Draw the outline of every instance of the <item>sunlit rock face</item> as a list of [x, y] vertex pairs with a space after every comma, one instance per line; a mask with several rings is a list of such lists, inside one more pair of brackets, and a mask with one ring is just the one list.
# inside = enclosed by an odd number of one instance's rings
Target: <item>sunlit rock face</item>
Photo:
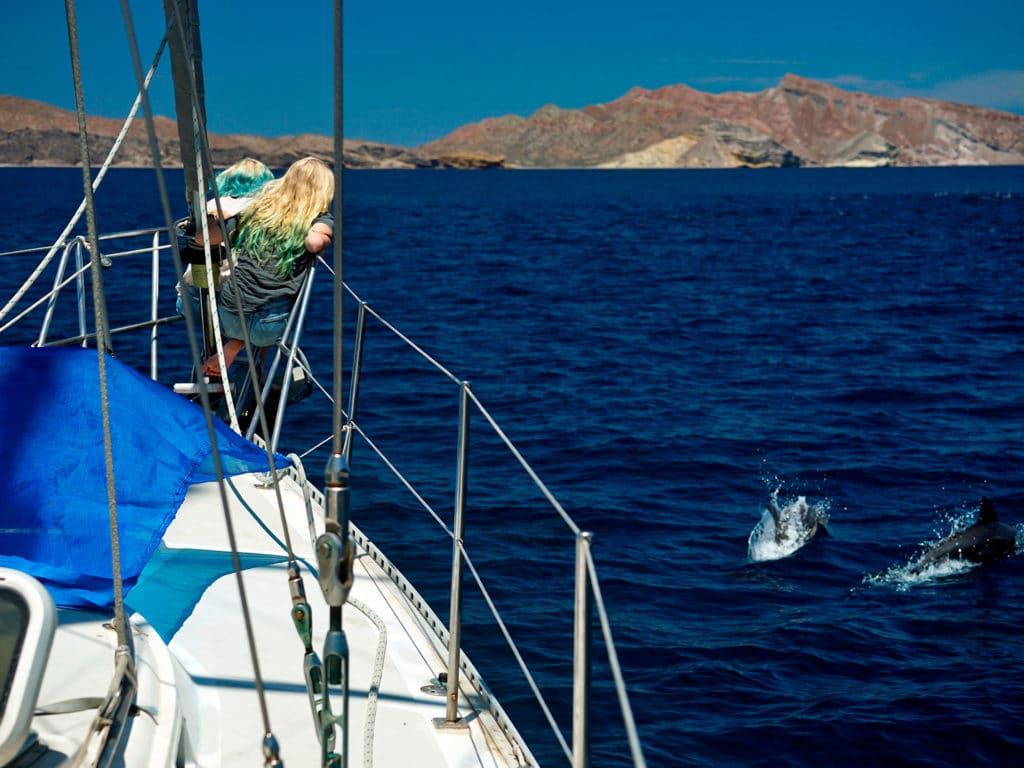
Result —
[[[462, 126], [446, 137], [410, 149], [361, 139], [344, 141], [344, 165], [355, 168], [681, 168], [988, 165], [1024, 165], [1024, 116], [949, 102], [916, 98], [889, 99], [843, 89], [789, 74], [777, 86], [755, 93], [708, 94], [679, 84], [652, 90], [634, 88], [615, 101], [570, 111], [549, 104], [528, 117], [509, 115]], [[31, 100], [0, 95], [0, 165], [78, 165], [80, 161], [77, 119], [74, 113]], [[331, 137], [311, 134], [273, 138], [211, 134], [209, 138], [214, 165], [221, 168], [249, 155], [277, 169], [309, 154], [330, 161], [334, 151]], [[151, 166], [151, 151], [142, 121], [135, 122], [114, 164], [122, 166]], [[102, 161], [121, 128], [121, 121], [90, 117], [87, 121], [93, 163]], [[173, 121], [157, 116], [155, 125], [162, 164], [180, 165], [177, 129]]]
[[789, 74], [777, 86], [757, 93], [707, 94], [679, 84], [652, 91], [636, 87], [615, 101], [574, 111], [548, 105], [527, 118], [507, 116], [464, 126], [445, 137], [416, 149], [427, 157], [456, 152], [477, 152], [502, 156], [509, 167], [688, 167], [879, 166], [1024, 164], [1024, 117], [1000, 111], [920, 98], [889, 99], [845, 90]]

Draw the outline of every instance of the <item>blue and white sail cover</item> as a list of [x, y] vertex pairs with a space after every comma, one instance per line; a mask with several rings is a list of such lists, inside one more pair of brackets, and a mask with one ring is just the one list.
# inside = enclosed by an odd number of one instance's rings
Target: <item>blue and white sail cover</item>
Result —
[[[0, 565], [25, 570], [45, 584], [59, 606], [106, 607], [113, 604], [112, 549], [97, 352], [93, 349], [0, 347], [0, 454], [6, 461], [6, 474], [0, 519]], [[108, 355], [106, 363], [121, 570], [126, 591], [135, 583], [179, 508], [190, 484], [216, 479], [217, 474], [206, 417], [198, 406]], [[270, 469], [267, 454], [216, 419], [212, 420], [224, 476]], [[284, 457], [274, 457], [278, 467], [288, 463]]]

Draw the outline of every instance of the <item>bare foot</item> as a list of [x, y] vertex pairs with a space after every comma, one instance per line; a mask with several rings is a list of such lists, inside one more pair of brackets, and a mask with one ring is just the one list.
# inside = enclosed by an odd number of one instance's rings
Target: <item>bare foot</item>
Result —
[[[239, 352], [240, 352], [244, 345], [243, 340], [229, 339], [224, 345], [223, 349], [226, 367], [230, 367]], [[205, 361], [203, 367], [203, 373], [209, 376], [222, 376], [223, 374], [220, 368], [218, 355], [214, 354]]]

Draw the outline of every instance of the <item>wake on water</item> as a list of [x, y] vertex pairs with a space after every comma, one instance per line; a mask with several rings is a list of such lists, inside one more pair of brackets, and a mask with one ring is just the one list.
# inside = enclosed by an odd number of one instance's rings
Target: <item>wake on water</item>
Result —
[[947, 559], [932, 562], [922, 568], [920, 564], [928, 549], [901, 565], [894, 565], [882, 573], [864, 576], [864, 583], [875, 586], [890, 586], [901, 592], [906, 591], [913, 587], [931, 583], [941, 579], [966, 573], [976, 568], [979, 564], [965, 560]]
[[[921, 542], [918, 549], [905, 563], [894, 565], [882, 572], [865, 576], [863, 582], [868, 585], [893, 587], [898, 591], [906, 591], [913, 587], [930, 584], [939, 580], [964, 574], [974, 570], [983, 564], [964, 559], [946, 558], [925, 563], [929, 551], [946, 538], [964, 530], [974, 522], [975, 514], [974, 510], [965, 510], [960, 514], [946, 518], [950, 525], [949, 531], [945, 533], [936, 530], [934, 539]], [[1024, 548], [1024, 524], [1015, 526], [1016, 536], [1016, 552], [1021, 553]]]

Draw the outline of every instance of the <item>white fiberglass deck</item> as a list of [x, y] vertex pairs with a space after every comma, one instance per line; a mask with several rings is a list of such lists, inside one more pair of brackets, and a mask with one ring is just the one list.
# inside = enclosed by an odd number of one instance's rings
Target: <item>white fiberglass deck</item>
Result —
[[[140, 705], [150, 713], [134, 717], [125, 765], [175, 765], [175, 749], [180, 749], [188, 766], [262, 765], [263, 721], [242, 617], [236, 576], [222, 568], [229, 546], [217, 483], [193, 486], [163, 540], [156, 567], [140, 579], [140, 601], [162, 615], [152, 621], [162, 632], [183, 605], [191, 610], [178, 621], [166, 655], [154, 629], [134, 616], [136, 643], [147, 656], [140, 664]], [[422, 692], [447, 666], [447, 650], [428, 625], [432, 622], [407, 604], [412, 588], [400, 588], [378, 563], [379, 553], [367, 553], [358, 530], [353, 588], [344, 610], [344, 627], [350, 655], [349, 766], [511, 766], [531, 764], [533, 760], [509, 739], [484, 705], [479, 712], [471, 705], [487, 701], [464, 684], [458, 708], [466, 728], [437, 728], [433, 720], [445, 717], [445, 696]], [[293, 625], [280, 518], [274, 490], [262, 487], [258, 476], [244, 475], [231, 481], [247, 503], [228, 493], [272, 732], [280, 745], [280, 756], [286, 765], [319, 765], [321, 756], [303, 675], [303, 645]], [[107, 693], [116, 634], [102, 628], [103, 618], [64, 624], [63, 617], [39, 703]], [[288, 477], [281, 485], [295, 556], [315, 566], [302, 490]], [[92, 718], [92, 711], [35, 718], [34, 727], [54, 758], [78, 748], [67, 736], [70, 717], [81, 721], [82, 731]], [[316, 579], [303, 567], [306, 596], [313, 613], [314, 649], [321, 655], [329, 614]], [[375, 703], [371, 694], [375, 669], [379, 677]], [[336, 714], [342, 705], [335, 694], [330, 705]]]

